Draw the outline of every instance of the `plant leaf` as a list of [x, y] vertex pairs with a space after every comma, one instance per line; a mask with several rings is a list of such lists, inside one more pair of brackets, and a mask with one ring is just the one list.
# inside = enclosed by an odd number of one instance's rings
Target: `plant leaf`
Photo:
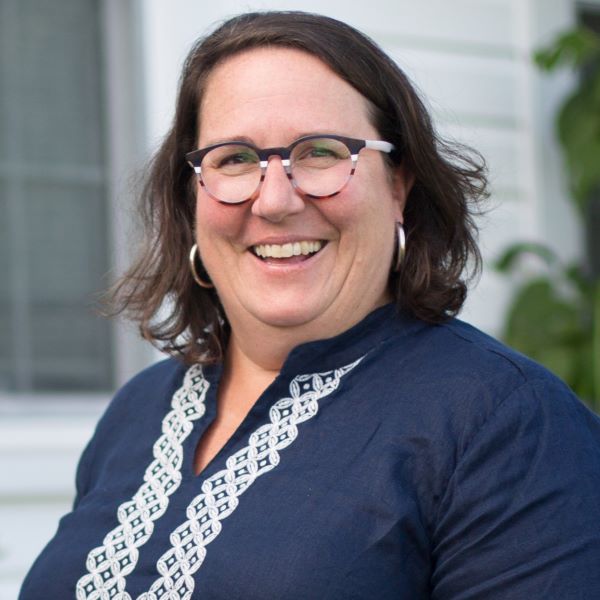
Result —
[[598, 83], [582, 85], [562, 106], [557, 119], [558, 134], [569, 170], [569, 174], [574, 195], [580, 209], [584, 209], [590, 193], [600, 182], [600, 99], [596, 98], [596, 88], [600, 89], [600, 69], [597, 75]]
[[567, 381], [571, 382], [579, 371], [577, 355], [573, 353], [573, 349], [580, 345], [591, 334], [582, 328], [577, 306], [566, 302], [560, 298], [549, 278], [538, 278], [528, 283], [520, 289], [509, 311], [504, 338], [508, 344], [541, 363]]
[[493, 268], [499, 272], [506, 273], [510, 271], [514, 268], [517, 261], [526, 255], [533, 255], [542, 259], [547, 266], [551, 267], [555, 265], [559, 262], [557, 256], [552, 249], [542, 243], [534, 242], [519, 242], [508, 247], [493, 264]]
[[561, 34], [547, 47], [539, 50], [534, 53], [534, 59], [536, 63], [542, 70], [551, 71], [559, 66], [567, 64], [578, 67], [587, 62], [595, 59], [600, 53], [600, 37], [593, 31], [587, 28], [581, 27]]

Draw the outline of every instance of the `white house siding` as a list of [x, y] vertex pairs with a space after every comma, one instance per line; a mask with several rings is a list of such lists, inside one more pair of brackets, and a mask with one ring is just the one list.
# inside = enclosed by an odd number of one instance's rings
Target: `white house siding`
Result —
[[[481, 241], [488, 264], [509, 242], [524, 238], [542, 239], [559, 246], [563, 255], [578, 252], [577, 231], [565, 197], [560, 157], [553, 138], [551, 122], [554, 108], [570, 81], [564, 74], [542, 79], [530, 62], [531, 49], [574, 21], [574, 3], [570, 0], [380, 0], [361, 3], [343, 1], [263, 2], [176, 0], [134, 0], [141, 30], [141, 49], [137, 75], [147, 103], [138, 112], [143, 116], [148, 152], [160, 141], [171, 120], [179, 68], [192, 41], [221, 19], [247, 9], [300, 9], [319, 12], [347, 21], [376, 39], [398, 62], [426, 96], [441, 134], [474, 145], [488, 159], [491, 174], [494, 210], [481, 220]], [[4, 476], [0, 479], [0, 599], [14, 599], [26, 569], [55, 529], [58, 516], [68, 510], [74, 493], [73, 480], [76, 460], [105, 401], [97, 401], [83, 411], [46, 402], [45, 406], [58, 406], [54, 414], [41, 414], [35, 401], [19, 407], [0, 405], [0, 462]], [[498, 332], [510, 291], [508, 283], [487, 270], [462, 316], [492, 333]], [[124, 228], [115, 222], [116, 243], [121, 244]], [[108, 8], [116, 2], [104, 0]]]
[[20, 409], [13, 414], [5, 408], [1, 413], [0, 430], [0, 545], [0, 599], [9, 600], [17, 597], [18, 587], [29, 565], [54, 532], [59, 518], [71, 507], [74, 491], [74, 470], [78, 456], [91, 433], [94, 421], [98, 416], [102, 405], [92, 400], [92, 406], [83, 411], [76, 406], [55, 404], [53, 414], [41, 413], [40, 406], [30, 405], [31, 417], [25, 417]]

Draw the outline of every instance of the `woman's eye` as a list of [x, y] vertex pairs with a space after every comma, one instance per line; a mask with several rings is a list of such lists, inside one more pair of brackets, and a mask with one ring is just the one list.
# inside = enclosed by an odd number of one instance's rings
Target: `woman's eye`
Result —
[[218, 163], [218, 167], [223, 167], [239, 165], [244, 165], [253, 164], [257, 162], [256, 156], [254, 154], [247, 152], [239, 152], [233, 154], [227, 155], [221, 158]]
[[336, 159], [340, 158], [339, 153], [335, 151], [335, 149], [325, 146], [310, 146], [305, 148], [304, 148], [299, 152], [296, 160], [323, 159]]
[[333, 139], [324, 138], [300, 143], [294, 150], [293, 162], [301, 163], [307, 166], [313, 166], [317, 167], [332, 166], [339, 161], [349, 158], [350, 154], [348, 149], [344, 144]]
[[314, 157], [326, 157], [337, 156], [337, 153], [333, 149], [324, 147], [319, 147], [317, 146], [310, 149], [310, 155]]

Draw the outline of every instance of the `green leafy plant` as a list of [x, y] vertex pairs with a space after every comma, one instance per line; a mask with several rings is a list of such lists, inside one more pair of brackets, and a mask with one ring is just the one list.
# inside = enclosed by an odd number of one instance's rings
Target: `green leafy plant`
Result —
[[557, 130], [566, 161], [574, 199], [581, 210], [585, 210], [587, 202], [600, 184], [600, 36], [591, 30], [580, 28], [560, 35], [550, 47], [537, 51], [533, 59], [542, 70], [551, 71], [561, 66], [568, 65], [579, 70], [582, 74], [579, 83], [561, 107], [557, 116]]
[[[494, 266], [502, 273], [515, 273], [526, 258], [538, 260], [542, 266], [538, 275], [529, 278], [519, 287], [508, 312], [504, 333], [504, 338], [509, 344], [545, 365], [567, 382], [579, 396], [589, 402], [596, 410], [600, 410], [600, 271], [598, 257], [590, 256], [581, 264], [566, 264], [549, 248], [539, 243], [521, 242], [506, 249]], [[573, 200], [584, 225], [592, 208], [600, 204], [600, 36], [587, 29], [579, 28], [560, 35], [550, 46], [535, 53], [534, 59], [541, 69], [549, 71], [566, 66], [576, 69], [581, 73], [578, 84], [559, 109], [556, 120], [557, 133], [565, 159]]]

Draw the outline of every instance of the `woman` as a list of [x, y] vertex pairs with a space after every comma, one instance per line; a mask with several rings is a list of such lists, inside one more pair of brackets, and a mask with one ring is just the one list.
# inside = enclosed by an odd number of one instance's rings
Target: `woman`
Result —
[[183, 71], [174, 125], [156, 156], [145, 193], [149, 238], [145, 252], [118, 289], [121, 306], [137, 318], [145, 336], [177, 356], [145, 370], [116, 394], [78, 465], [76, 503], [27, 577], [20, 598], [208, 598], [213, 599], [600, 598], [600, 423], [559, 381], [539, 366], [454, 318], [465, 298], [464, 267], [479, 264], [471, 214], [486, 188], [479, 162], [437, 141], [425, 109], [400, 69], [362, 34], [331, 18], [301, 13], [253, 13], [231, 19], [192, 49]]

